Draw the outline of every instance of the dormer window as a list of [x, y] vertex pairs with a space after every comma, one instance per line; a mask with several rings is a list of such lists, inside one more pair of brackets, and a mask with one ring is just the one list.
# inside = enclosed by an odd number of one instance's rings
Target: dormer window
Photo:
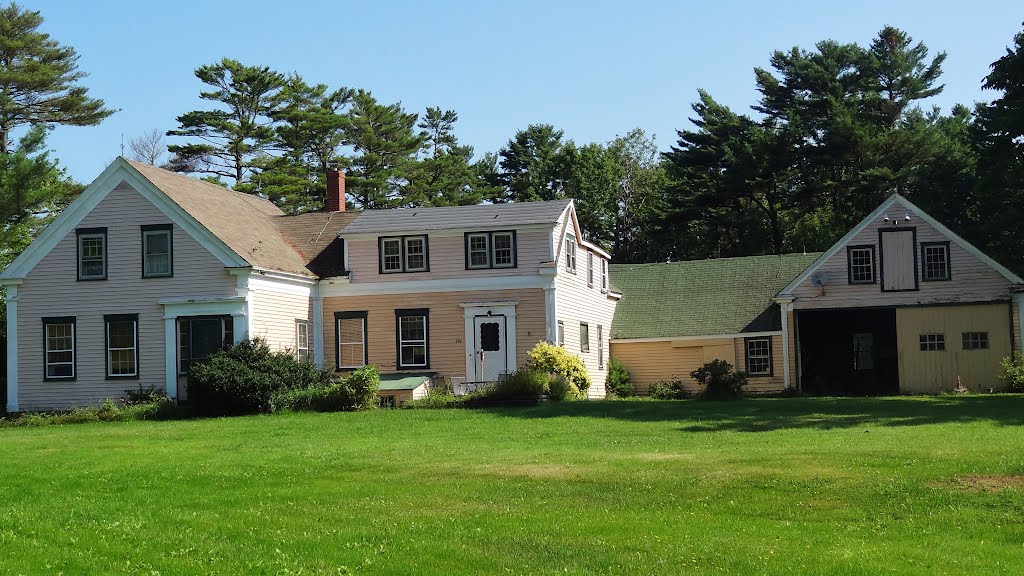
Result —
[[465, 234], [466, 259], [466, 269], [512, 268], [516, 267], [516, 237], [514, 231], [502, 231], [498, 232], [479, 232]]
[[427, 236], [423, 235], [411, 236], [385, 237], [379, 238], [380, 273], [415, 272], [424, 272], [429, 270]]
[[105, 280], [107, 276], [107, 228], [102, 228], [77, 229], [78, 270], [77, 274], [78, 280]]

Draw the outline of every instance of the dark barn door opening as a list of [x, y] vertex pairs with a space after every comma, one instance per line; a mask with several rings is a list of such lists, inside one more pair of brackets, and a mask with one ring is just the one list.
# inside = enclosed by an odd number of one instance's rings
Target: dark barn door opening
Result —
[[844, 311], [798, 311], [802, 392], [814, 395], [843, 396], [897, 395], [899, 388], [895, 309], [863, 309]]

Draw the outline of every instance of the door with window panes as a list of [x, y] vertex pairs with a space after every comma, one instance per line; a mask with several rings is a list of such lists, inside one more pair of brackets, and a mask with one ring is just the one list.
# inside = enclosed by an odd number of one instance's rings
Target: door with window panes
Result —
[[480, 382], [489, 382], [497, 380], [501, 375], [507, 373], [509, 369], [507, 353], [506, 320], [505, 315], [474, 316], [474, 341], [476, 372], [476, 380]]

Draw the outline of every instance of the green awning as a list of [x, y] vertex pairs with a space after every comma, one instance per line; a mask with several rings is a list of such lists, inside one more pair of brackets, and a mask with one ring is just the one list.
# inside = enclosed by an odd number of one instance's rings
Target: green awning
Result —
[[381, 374], [381, 379], [380, 390], [388, 391], [407, 390], [413, 390], [426, 384], [435, 374], [418, 374], [398, 373], [396, 374]]

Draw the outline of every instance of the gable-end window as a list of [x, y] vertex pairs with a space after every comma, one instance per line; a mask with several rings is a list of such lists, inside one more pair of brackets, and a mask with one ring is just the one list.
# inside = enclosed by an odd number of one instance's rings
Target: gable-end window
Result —
[[368, 314], [365, 310], [356, 312], [335, 312], [337, 350], [336, 351], [336, 366], [338, 370], [355, 369], [365, 366], [368, 362], [367, 337], [367, 320]]
[[922, 279], [925, 281], [942, 281], [951, 279], [949, 242], [921, 242], [922, 258]]
[[106, 347], [106, 379], [131, 378], [139, 377], [138, 362], [139, 358], [138, 341], [138, 314], [129, 315], [104, 315]]
[[418, 368], [429, 368], [429, 309], [400, 309], [395, 311], [396, 315], [397, 357], [397, 368], [401, 369]]
[[589, 353], [590, 349], [589, 330], [589, 325], [586, 323], [580, 323], [580, 347], [582, 353]]
[[598, 368], [603, 370], [604, 366], [604, 353], [603, 330], [603, 326], [598, 324], [597, 329], [598, 359]]
[[848, 248], [848, 272], [850, 284], [875, 284], [875, 246], [852, 246]]
[[179, 338], [179, 374], [186, 374], [192, 364], [206, 360], [210, 355], [234, 343], [233, 324], [232, 316], [196, 316], [178, 318]]
[[309, 330], [310, 328], [308, 320], [296, 319], [296, 358], [300, 363], [310, 358], [310, 335]]
[[988, 332], [964, 332], [962, 335], [962, 349], [966, 351], [990, 349], [989, 336]]
[[919, 337], [920, 351], [945, 351], [945, 336], [941, 333], [930, 333], [928, 334], [921, 334]]
[[608, 290], [608, 263], [603, 257], [601, 260], [601, 290]]
[[498, 232], [474, 232], [465, 234], [466, 264], [466, 269], [513, 268], [517, 267], [516, 256], [516, 237], [514, 231], [502, 231]]
[[588, 286], [592, 287], [594, 283], [594, 254], [588, 251], [587, 255], [588, 257]]
[[411, 272], [425, 272], [429, 270], [427, 235], [413, 236], [383, 237], [379, 240], [380, 273]]
[[173, 275], [173, 260], [172, 225], [145, 225], [141, 227], [142, 233], [142, 274], [144, 278], [161, 277], [169, 277]]
[[572, 273], [576, 274], [576, 241], [575, 236], [571, 235], [566, 235], [564, 243], [565, 261], [566, 270]]
[[76, 317], [50, 317], [43, 319], [44, 328], [45, 380], [74, 380], [76, 376]]
[[557, 340], [557, 345], [563, 347], [565, 346], [565, 338], [564, 321], [557, 321], [557, 332], [556, 336]]
[[768, 336], [763, 338], [745, 338], [746, 372], [752, 376], [772, 376], [772, 361], [771, 340]]
[[77, 241], [78, 280], [105, 280], [107, 276], [107, 228], [76, 229]]

